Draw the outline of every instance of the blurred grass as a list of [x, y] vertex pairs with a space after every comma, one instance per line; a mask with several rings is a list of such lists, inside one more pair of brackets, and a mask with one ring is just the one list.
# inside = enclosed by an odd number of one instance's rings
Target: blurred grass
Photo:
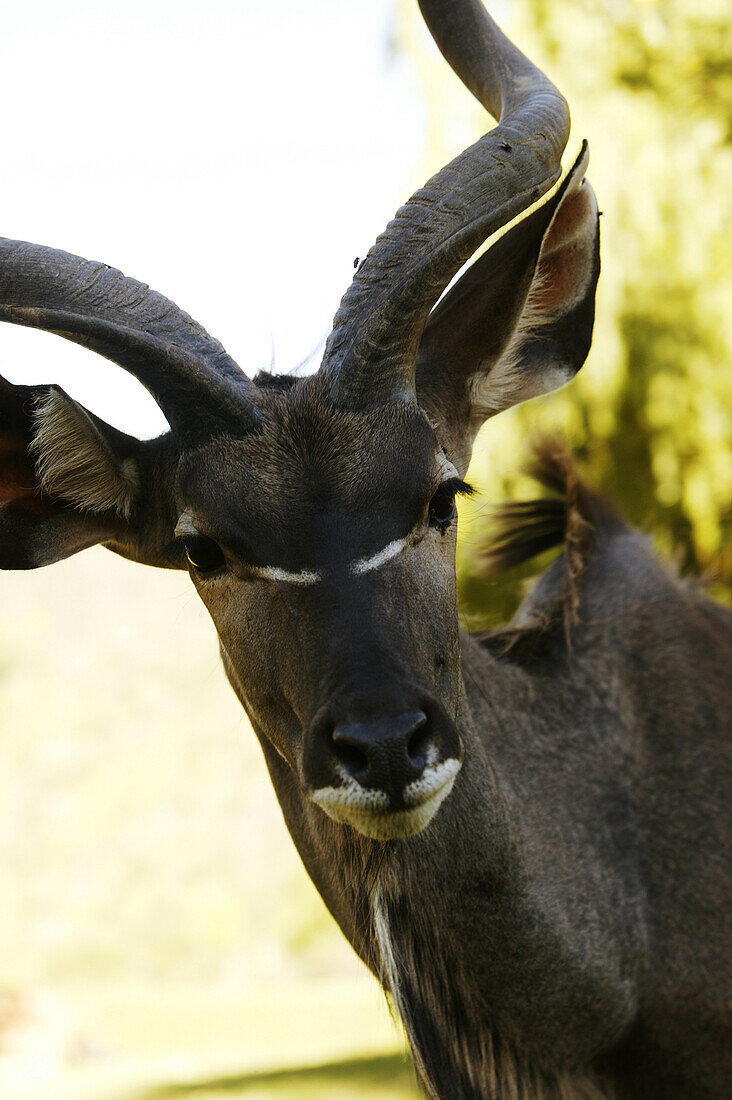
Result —
[[339, 1100], [343, 1097], [381, 1097], [400, 1100], [421, 1095], [417, 1090], [413, 1071], [402, 1054], [374, 1057], [361, 1057], [318, 1066], [309, 1066], [258, 1074], [226, 1076], [213, 1080], [164, 1086], [139, 1095], [139, 1100], [223, 1100], [234, 1096], [247, 1097], [251, 1100], [281, 1096], [301, 1100]]
[[[0, 679], [0, 986], [11, 1009], [5, 1031], [0, 1026], [0, 1097], [16, 1100], [113, 1100], [122, 1087], [141, 1089], [152, 1082], [239, 1074], [353, 1058], [360, 1054], [391, 1055], [404, 1049], [377, 984], [354, 955], [314, 891], [285, 828], [258, 744], [220, 668], [215, 632], [186, 575], [141, 568], [99, 549], [33, 574], [0, 574], [0, 602], [5, 661]], [[348, 1095], [390, 1096], [389, 1087], [364, 1091]], [[273, 1080], [265, 1087], [285, 1096], [289, 1086]]]
[[12, 657], [0, 682], [3, 765], [0, 769], [0, 854], [5, 884], [0, 932], [0, 971], [7, 982], [24, 983], [43, 973], [45, 981], [64, 982], [83, 972], [102, 980], [119, 971], [122, 945], [127, 945], [126, 973], [144, 979], [244, 980], [293, 972], [337, 974], [350, 964], [351, 954], [307, 879], [283, 823], [256, 740], [221, 671], [215, 634], [185, 575], [142, 569], [97, 549], [41, 572], [0, 576], [4, 641]]
[[322, 1083], [342, 1097], [397, 1097], [418, 1095], [407, 1056], [400, 1045], [373, 983], [363, 987], [343, 979], [338, 982], [284, 982], [281, 988], [263, 985], [229, 993], [187, 985], [128, 985], [119, 981], [98, 986], [83, 985], [55, 990], [56, 1000], [76, 1029], [60, 1059], [54, 1047], [56, 1037], [48, 1028], [36, 1030], [31, 1058], [20, 1062], [0, 1058], [0, 1096], [20, 1100], [150, 1100], [154, 1097], [216, 1095], [300, 1095], [294, 1087], [301, 1076], [305, 1095], [317, 1095]]

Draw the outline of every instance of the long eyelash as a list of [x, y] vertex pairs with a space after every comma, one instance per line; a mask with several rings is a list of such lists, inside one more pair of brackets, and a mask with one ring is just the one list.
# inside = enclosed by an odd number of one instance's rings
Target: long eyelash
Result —
[[444, 490], [446, 489], [457, 495], [471, 496], [475, 494], [476, 490], [473, 486], [459, 478], [451, 478], [442, 482], [439, 488]]

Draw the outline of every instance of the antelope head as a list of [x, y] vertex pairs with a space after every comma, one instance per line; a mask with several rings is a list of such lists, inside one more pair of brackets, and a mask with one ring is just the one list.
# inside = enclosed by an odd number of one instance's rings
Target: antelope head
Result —
[[155, 397], [171, 430], [154, 441], [139, 442], [104, 423], [55, 386], [21, 387], [0, 380], [0, 568], [38, 568], [98, 543], [141, 563], [187, 570], [218, 631], [226, 671], [267, 750], [271, 745], [294, 773], [304, 798], [334, 819], [377, 839], [409, 836], [426, 827], [457, 778], [463, 754], [460, 732], [461, 680], [454, 559], [457, 495], [469, 491], [464, 479], [476, 431], [488, 416], [568, 382], [581, 366], [590, 346], [599, 263], [598, 214], [593, 192], [585, 181], [586, 147], [558, 190], [482, 254], [441, 299], [445, 287], [487, 239], [543, 196], [557, 182], [570, 121], [565, 101], [548, 79], [505, 38], [477, 0], [421, 0], [422, 13], [448, 62], [499, 124], [427, 182], [397, 213], [359, 268], [338, 309], [318, 373], [304, 378], [246, 377], [217, 341], [168, 300], [111, 268], [41, 246], [0, 241], [0, 320], [48, 330], [81, 344], [129, 369]]

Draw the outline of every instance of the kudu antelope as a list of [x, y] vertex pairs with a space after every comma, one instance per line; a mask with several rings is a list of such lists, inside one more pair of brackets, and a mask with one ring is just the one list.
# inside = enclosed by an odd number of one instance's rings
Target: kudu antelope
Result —
[[98, 543], [140, 563], [187, 569], [218, 630], [225, 669], [259, 739], [290, 832], [311, 877], [352, 946], [383, 983], [404, 1022], [420, 1081], [432, 1097], [726, 1097], [732, 1077], [725, 925], [729, 923], [728, 747], [723, 730], [731, 669], [730, 616], [666, 573], [647, 545], [576, 481], [568, 459], [545, 452], [540, 474], [564, 499], [515, 509], [497, 554], [507, 562], [555, 540], [566, 545], [507, 629], [480, 639], [458, 631], [454, 564], [455, 512], [475, 434], [485, 418], [565, 383], [580, 369], [590, 345], [599, 262], [598, 211], [586, 174], [586, 147], [556, 193], [485, 251], [438, 303], [451, 279], [488, 237], [542, 197], [557, 180], [570, 122], [563, 96], [497, 29], [478, 0], [419, 0], [429, 28], [452, 68], [500, 124], [417, 191], [377, 240], [341, 301], [318, 373], [306, 378], [245, 376], [219, 343], [169, 301], [109, 267], [44, 247], [4, 240], [0, 244], [0, 320], [49, 330], [101, 353], [133, 373], [155, 396], [171, 427], [163, 437], [142, 443], [110, 427], [54, 386], [0, 386], [0, 567], [38, 568]]

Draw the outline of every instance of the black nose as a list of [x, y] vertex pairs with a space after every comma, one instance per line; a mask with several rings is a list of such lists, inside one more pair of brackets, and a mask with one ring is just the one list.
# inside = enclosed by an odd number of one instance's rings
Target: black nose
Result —
[[389, 795], [392, 805], [396, 807], [401, 803], [403, 790], [407, 785], [420, 777], [427, 763], [430, 750], [434, 745], [425, 713], [421, 712], [407, 713], [373, 722], [351, 724], [338, 727], [332, 733], [333, 750], [336, 757], [348, 774], [365, 787], [382, 790]]

